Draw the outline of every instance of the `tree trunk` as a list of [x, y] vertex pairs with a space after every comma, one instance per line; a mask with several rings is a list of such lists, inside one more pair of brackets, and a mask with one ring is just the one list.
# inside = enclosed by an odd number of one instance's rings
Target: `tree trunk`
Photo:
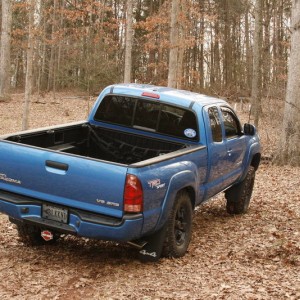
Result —
[[169, 60], [168, 81], [168, 87], [172, 87], [175, 88], [177, 84], [177, 74], [178, 50], [178, 18], [179, 4], [179, 0], [173, 0], [172, 3], [171, 16], [170, 43]]
[[278, 152], [279, 164], [287, 164], [300, 166], [300, 83], [299, 85], [300, 72], [300, 0], [293, 0], [292, 4], [291, 35], [291, 50], [288, 73], [288, 77], [286, 97], [283, 122], [282, 132], [280, 145], [281, 146]]
[[251, 88], [251, 77], [252, 71], [251, 52], [250, 41], [250, 37], [249, 32], [250, 34], [249, 25], [249, 6], [248, 4], [246, 9], [245, 16], [245, 36], [246, 60], [246, 84], [247, 92], [249, 92], [250, 94]]
[[[200, 39], [200, 49], [198, 57], [199, 65], [199, 74], [200, 72], [199, 85], [200, 91], [203, 92], [205, 79], [204, 81], [205, 74], [204, 69], [204, 39], [205, 25], [204, 14], [201, 13], [200, 30], [199, 29]], [[196, 62], [195, 60], [195, 64], [196, 66]]]
[[[178, 51], [177, 66], [176, 75], [177, 73], [176, 79], [177, 83], [176, 84], [176, 88], [181, 89], [184, 81], [183, 79], [184, 75], [184, 64], [183, 66], [185, 49], [186, 29], [186, 25], [182, 24], [178, 26]], [[182, 0], [181, 6], [181, 10], [184, 15], [188, 15], [187, 10], [186, 3]]]
[[133, 32], [132, 27], [133, 19], [132, 21], [133, 4], [133, 0], [128, 0], [127, 3], [126, 31], [125, 48], [125, 56], [124, 77], [124, 82], [127, 83], [131, 82], [131, 78], [132, 60], [132, 44]]
[[[182, 89], [183, 77], [183, 70], [184, 52], [185, 50], [183, 44], [184, 46], [184, 38], [185, 37], [181, 36], [181, 41], [182, 43], [179, 49], [178, 56], [177, 71], [177, 81], [176, 88], [181, 89]], [[184, 34], [184, 32], [183, 34], [184, 28], [182, 31], [182, 35]]]
[[253, 57], [253, 68], [252, 87], [252, 91], [251, 95], [252, 101], [252, 106], [251, 113], [254, 118], [254, 122], [255, 126], [258, 126], [261, 108], [261, 87], [262, 87], [261, 83], [262, 75], [261, 68], [262, 60], [261, 62], [262, 42], [262, 0], [257, 0], [255, 8], [255, 32], [254, 36]]
[[23, 115], [22, 130], [24, 130], [28, 129], [29, 123], [29, 114], [30, 100], [32, 92], [33, 74], [33, 62], [34, 46], [34, 42], [35, 42], [33, 30], [34, 24], [34, 18], [35, 0], [29, 0], [30, 7], [29, 10], [29, 31], [28, 36], [27, 57], [26, 75], [25, 88], [25, 95], [23, 111]]
[[57, 30], [57, 22], [58, 22], [57, 18], [57, 14], [58, 0], [54, 0], [53, 5], [52, 27], [51, 40], [51, 49], [49, 65], [48, 85], [47, 90], [48, 91], [52, 90], [53, 92], [54, 98], [56, 98], [55, 92], [56, 86], [56, 66], [57, 46], [57, 42], [55, 39], [55, 34]]
[[9, 89], [10, 81], [10, 43], [12, 16], [12, 5], [10, 0], [2, 0], [2, 24], [0, 54], [0, 100], [6, 97]]
[[271, 31], [271, 19], [273, 7], [271, 5], [270, 1], [265, 1], [264, 4], [265, 8], [264, 10], [263, 35], [263, 39], [262, 66], [262, 90], [266, 92], [270, 85], [271, 57], [271, 45], [270, 41]]
[[223, 73], [224, 75], [223, 82], [223, 86], [227, 87], [230, 86], [232, 79], [231, 77], [232, 73], [232, 57], [231, 59], [232, 53], [231, 35], [230, 30], [230, 18], [229, 13], [230, 15], [229, 6], [229, 0], [224, 0], [220, 3], [223, 3], [224, 25], [224, 51], [223, 49], [224, 55]]

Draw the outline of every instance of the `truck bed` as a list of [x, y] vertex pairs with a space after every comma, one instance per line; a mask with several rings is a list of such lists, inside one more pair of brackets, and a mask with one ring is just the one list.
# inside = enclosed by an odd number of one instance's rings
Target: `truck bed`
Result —
[[4, 139], [26, 145], [62, 152], [123, 164], [131, 164], [152, 158], [178, 150], [186, 148], [187, 144], [167, 141], [159, 139], [155, 139], [118, 130], [116, 131], [96, 126], [92, 126], [88, 123], [84, 123], [70, 126], [70, 125], [48, 129], [28, 132], [10, 136]]

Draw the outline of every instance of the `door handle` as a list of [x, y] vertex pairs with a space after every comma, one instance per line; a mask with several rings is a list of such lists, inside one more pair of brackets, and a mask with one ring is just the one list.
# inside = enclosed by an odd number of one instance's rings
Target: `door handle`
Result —
[[57, 161], [46, 160], [46, 167], [47, 167], [60, 170], [64, 171], [68, 171], [69, 165], [64, 163], [56, 162]]

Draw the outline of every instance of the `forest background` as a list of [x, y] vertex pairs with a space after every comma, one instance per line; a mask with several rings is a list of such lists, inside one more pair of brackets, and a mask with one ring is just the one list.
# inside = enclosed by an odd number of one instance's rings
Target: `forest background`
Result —
[[[161, 0], [87, 0], [83, 1], [73, 0], [64, 1], [58, 0], [34, 1], [30, 7], [30, 1], [1, 1], [11, 3], [10, 12], [12, 16], [11, 30], [10, 75], [11, 89], [25, 88], [28, 46], [33, 46], [33, 86], [37, 93], [68, 88], [81, 88], [92, 94], [109, 84], [123, 81], [126, 49], [126, 31], [128, 7], [131, 2], [132, 34], [132, 61], [129, 67], [132, 71], [130, 81], [163, 85], [168, 85], [169, 52], [175, 49], [176, 78], [175, 87], [225, 97], [231, 99], [251, 96], [255, 35], [255, 4], [260, 1], [242, 0], [206, 0], [202, 1], [186, 0], [165, 1]], [[284, 98], [287, 73], [287, 62], [289, 54], [291, 0], [267, 0], [261, 2], [261, 39], [260, 44], [261, 50], [262, 90], [264, 96], [280, 99]], [[32, 28], [33, 45], [28, 45], [30, 13], [34, 13]], [[171, 14], [176, 14], [176, 20], [172, 22]], [[175, 1], [177, 6], [173, 8]]]
[[[243, 122], [254, 122], [258, 127], [263, 147], [262, 163], [258, 170], [249, 212], [242, 216], [230, 216], [226, 214], [223, 195], [197, 209], [193, 217], [193, 238], [188, 252], [183, 258], [175, 260], [163, 259], [156, 265], [138, 263], [136, 252], [127, 245], [82, 239], [70, 235], [56, 244], [38, 248], [27, 248], [18, 241], [17, 232], [5, 215], [0, 214], [0, 295], [1, 299], [191, 299], [300, 299], [300, 230], [299, 189], [300, 167], [292, 167], [300, 162], [300, 60], [300, 1], [294, 0], [65, 0], [2, 0], [0, 4], [1, 37], [0, 56], [0, 134], [31, 128], [81, 120], [86, 117], [98, 93], [107, 85], [126, 81], [170, 86], [225, 98], [236, 108]], [[289, 166], [270, 165], [271, 160]], [[290, 150], [280, 158], [286, 147]]]
[[[2, 0], [1, 11], [0, 100], [8, 100], [10, 93], [24, 90], [23, 129], [28, 128], [30, 105], [30, 97], [33, 93], [41, 95], [51, 91], [54, 97], [59, 90], [84, 91], [89, 95], [94, 95], [100, 92], [103, 87], [118, 82], [128, 82], [147, 83], [184, 89], [224, 98], [239, 103], [251, 103], [251, 119], [258, 127], [260, 118], [263, 113], [263, 105], [274, 108], [282, 114], [270, 117], [282, 120], [284, 103], [289, 103], [284, 122], [280, 125], [281, 141], [288, 148], [290, 144], [299, 145], [300, 133], [297, 125], [291, 130], [290, 124], [299, 124], [299, 111], [299, 100], [286, 100], [286, 89], [288, 69], [288, 60], [290, 56], [290, 39], [293, 28], [293, 20], [291, 16], [292, 0], [286, 0], [175, 0], [171, 1], [161, 0], [49, 0], [45, 1], [37, 0]], [[279, 149], [273, 156], [277, 157], [277, 161], [292, 164], [300, 164], [299, 149]], [[295, 3], [294, 11], [298, 10]]]

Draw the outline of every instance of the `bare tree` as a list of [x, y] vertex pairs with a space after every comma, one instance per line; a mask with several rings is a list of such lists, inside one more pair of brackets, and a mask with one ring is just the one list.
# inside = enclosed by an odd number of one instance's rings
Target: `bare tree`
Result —
[[[48, 91], [53, 90], [54, 97], [55, 99], [56, 85], [56, 71], [57, 67], [56, 63], [57, 53], [57, 43], [53, 42], [51, 46], [50, 59], [49, 65], [48, 84]], [[54, 37], [57, 30], [58, 22], [58, 16], [57, 12], [58, 4], [58, 0], [54, 0], [53, 5], [53, 14], [52, 18], [53, 20], [52, 27], [51, 40], [54, 41], [55, 39]]]
[[288, 79], [285, 105], [281, 140], [278, 158], [279, 158], [279, 163], [284, 164], [288, 164], [300, 166], [300, 83], [299, 85], [300, 72], [300, 0], [294, 0], [292, 1], [291, 38], [291, 52], [288, 73]]
[[1, 35], [0, 58], [0, 100], [5, 98], [8, 92], [10, 81], [10, 43], [12, 16], [12, 1], [8, 0], [2, 0], [2, 25]]
[[173, 0], [172, 2], [171, 17], [170, 42], [169, 61], [168, 82], [168, 87], [176, 87], [177, 83], [177, 74], [178, 52], [178, 36], [179, 38], [178, 22], [179, 0]]
[[132, 44], [133, 32], [132, 27], [133, 19], [132, 21], [133, 4], [133, 0], [128, 0], [127, 3], [127, 13], [126, 28], [125, 49], [125, 64], [124, 69], [124, 82], [127, 83], [131, 82], [131, 78], [132, 58]]
[[251, 95], [252, 101], [252, 114], [254, 117], [254, 122], [255, 126], [258, 126], [259, 119], [261, 108], [261, 92], [262, 84], [261, 85], [262, 78], [261, 67], [262, 61], [261, 62], [262, 41], [262, 0], [257, 0], [255, 8], [255, 28], [253, 56], [253, 66], [252, 89]]
[[23, 114], [22, 129], [24, 130], [28, 129], [29, 121], [29, 113], [30, 101], [32, 92], [33, 76], [33, 66], [34, 44], [34, 31], [33, 33], [34, 22], [35, 0], [28, 0], [29, 4], [29, 30], [28, 34], [27, 55], [26, 73], [25, 92], [25, 97], [24, 101]]

